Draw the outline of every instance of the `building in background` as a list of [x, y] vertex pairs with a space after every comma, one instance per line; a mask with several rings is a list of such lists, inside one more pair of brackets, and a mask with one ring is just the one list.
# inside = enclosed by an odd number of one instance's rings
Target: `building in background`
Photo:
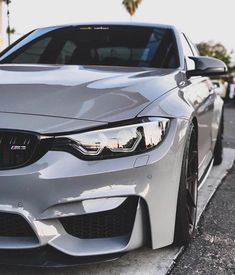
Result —
[[5, 2], [2, 0], [0, 0], [0, 51], [4, 49], [7, 45], [7, 32], [6, 34], [7, 26], [7, 8]]

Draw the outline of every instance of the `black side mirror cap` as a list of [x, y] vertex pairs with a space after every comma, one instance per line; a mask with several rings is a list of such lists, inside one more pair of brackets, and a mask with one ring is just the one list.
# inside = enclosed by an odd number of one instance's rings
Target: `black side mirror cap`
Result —
[[218, 59], [210, 57], [202, 56], [199, 56], [195, 57], [188, 57], [191, 59], [195, 62], [195, 70], [191, 70], [187, 71], [187, 75], [188, 77], [197, 76], [209, 76], [222, 75], [226, 74], [227, 70], [227, 68], [226, 64], [222, 61]]

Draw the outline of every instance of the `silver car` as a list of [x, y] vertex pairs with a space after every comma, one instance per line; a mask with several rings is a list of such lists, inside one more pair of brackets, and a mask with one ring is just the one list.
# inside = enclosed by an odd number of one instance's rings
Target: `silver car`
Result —
[[173, 26], [153, 24], [106, 24], [101, 23], [50, 27], [35, 30], [25, 36], [1, 53], [0, 58], [0, 263], [9, 264], [60, 266], [102, 261], [114, 259], [126, 252], [146, 245], [154, 249], [174, 244], [187, 245], [194, 230], [197, 206], [197, 192], [213, 164], [220, 164], [222, 160], [223, 102], [216, 93], [208, 76], [224, 74], [226, 70], [225, 64], [217, 59], [199, 56], [197, 50], [187, 37]]

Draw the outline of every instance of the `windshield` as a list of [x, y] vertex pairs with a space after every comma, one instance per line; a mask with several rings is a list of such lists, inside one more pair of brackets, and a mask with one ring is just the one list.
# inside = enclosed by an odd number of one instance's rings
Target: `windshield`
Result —
[[0, 63], [29, 64], [45, 64], [80, 65], [126, 66], [129, 67], [145, 67], [168, 68], [177, 68], [179, 65], [179, 61], [175, 39], [172, 29], [144, 27], [120, 26], [78, 26], [76, 27], [67, 27], [54, 29], [35, 37], [35, 36], [34, 32], [29, 35], [34, 37], [31, 41], [27, 36], [17, 44], [0, 56]]

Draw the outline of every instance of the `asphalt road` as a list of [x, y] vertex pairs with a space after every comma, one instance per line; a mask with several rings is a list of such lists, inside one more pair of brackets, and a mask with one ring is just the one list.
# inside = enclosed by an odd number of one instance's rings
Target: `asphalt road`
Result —
[[[200, 221], [193, 240], [190, 245], [178, 260], [176, 266], [171, 273], [173, 275], [195, 274], [216, 275], [235, 275], [235, 165], [234, 165], [227, 177], [222, 183], [207, 207]], [[228, 147], [235, 148], [235, 101], [225, 104], [225, 121], [224, 146]]]

